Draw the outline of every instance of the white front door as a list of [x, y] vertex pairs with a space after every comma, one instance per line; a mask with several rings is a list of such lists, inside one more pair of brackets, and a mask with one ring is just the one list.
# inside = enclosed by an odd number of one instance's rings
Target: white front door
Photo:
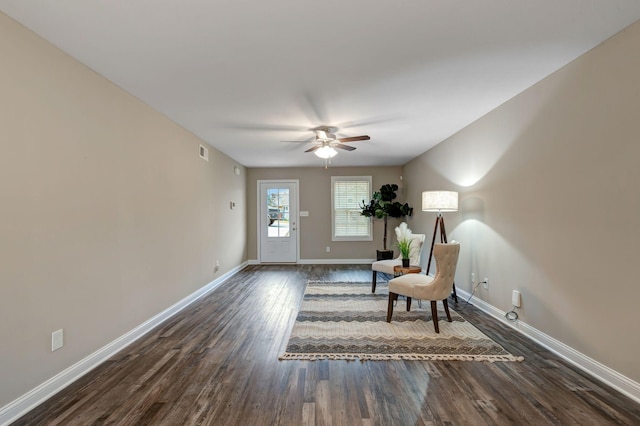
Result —
[[279, 263], [297, 262], [298, 234], [298, 181], [259, 181], [259, 205], [258, 212], [260, 262]]

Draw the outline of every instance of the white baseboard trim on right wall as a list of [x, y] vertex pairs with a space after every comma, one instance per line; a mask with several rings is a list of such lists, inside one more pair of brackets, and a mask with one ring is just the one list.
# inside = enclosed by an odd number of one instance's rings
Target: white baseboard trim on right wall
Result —
[[[599, 362], [579, 352], [567, 345], [544, 333], [524, 322], [520, 320], [514, 322], [508, 321], [505, 317], [506, 312], [495, 307], [480, 299], [473, 297], [470, 302], [474, 306], [512, 328], [518, 331], [547, 349], [594, 377], [622, 393], [635, 401], [640, 403], [640, 384]], [[469, 299], [471, 294], [462, 289], [456, 288], [456, 291], [459, 297], [465, 300]]]

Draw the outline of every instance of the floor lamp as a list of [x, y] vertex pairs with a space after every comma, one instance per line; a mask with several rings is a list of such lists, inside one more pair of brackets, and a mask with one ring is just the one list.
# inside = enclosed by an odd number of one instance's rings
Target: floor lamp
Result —
[[[426, 272], [428, 275], [433, 255], [433, 251], [437, 233], [440, 228], [440, 243], [448, 243], [442, 212], [454, 212], [458, 210], [458, 193], [453, 191], [426, 191], [422, 193], [422, 211], [431, 212], [436, 212], [437, 214], [428, 262]], [[458, 302], [456, 290], [454, 282], [452, 295], [456, 303]]]

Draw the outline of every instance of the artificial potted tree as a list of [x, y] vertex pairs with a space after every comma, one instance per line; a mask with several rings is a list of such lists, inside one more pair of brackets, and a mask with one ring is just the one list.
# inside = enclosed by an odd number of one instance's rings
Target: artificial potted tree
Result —
[[387, 226], [389, 217], [395, 218], [399, 218], [412, 215], [413, 208], [406, 203], [404, 204], [394, 200], [398, 197], [396, 193], [399, 187], [395, 184], [384, 184], [379, 191], [374, 193], [368, 205], [363, 199], [361, 207], [361, 215], [371, 218], [383, 219], [384, 225], [383, 250], [377, 250], [377, 260], [381, 260], [393, 258], [393, 250], [387, 249]]

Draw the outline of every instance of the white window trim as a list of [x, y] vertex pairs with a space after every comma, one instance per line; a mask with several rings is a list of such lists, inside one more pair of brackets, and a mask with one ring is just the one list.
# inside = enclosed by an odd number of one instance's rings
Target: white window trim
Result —
[[335, 223], [335, 183], [341, 181], [368, 181], [369, 185], [369, 190], [368, 199], [364, 199], [365, 203], [371, 198], [372, 178], [371, 176], [331, 176], [331, 213], [332, 235], [332, 241], [373, 241], [373, 235], [372, 222], [370, 218], [367, 218], [368, 226], [368, 235], [364, 236], [336, 236]]

